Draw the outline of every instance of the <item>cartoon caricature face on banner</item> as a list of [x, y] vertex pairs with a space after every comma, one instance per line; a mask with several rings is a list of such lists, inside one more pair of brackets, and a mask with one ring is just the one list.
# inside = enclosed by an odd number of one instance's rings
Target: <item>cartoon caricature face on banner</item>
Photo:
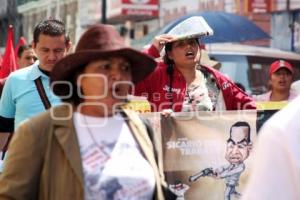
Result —
[[238, 199], [242, 194], [243, 189], [246, 183], [251, 165], [251, 152], [252, 144], [256, 138], [256, 111], [243, 113], [231, 111], [229, 112], [223, 112], [221, 116], [217, 113], [198, 112], [202, 114], [200, 114], [187, 118], [182, 114], [169, 118], [162, 117], [161, 130], [164, 170], [169, 187], [179, 198], [188, 200], [199, 199], [211, 200], [224, 199]]
[[227, 161], [234, 164], [238, 164], [243, 162], [249, 155], [252, 146], [247, 139], [250, 137], [249, 133], [250, 129], [246, 126], [233, 126], [231, 129], [230, 137], [227, 142], [226, 156], [225, 157]]

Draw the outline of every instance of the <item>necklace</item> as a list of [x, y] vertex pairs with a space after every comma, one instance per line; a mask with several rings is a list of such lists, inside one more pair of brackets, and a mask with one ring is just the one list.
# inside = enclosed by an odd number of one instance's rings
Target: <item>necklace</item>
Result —
[[101, 152], [104, 153], [105, 156], [109, 157], [110, 155], [110, 153], [111, 149], [109, 148], [105, 148], [105, 145], [100, 145], [97, 141], [89, 126], [89, 124], [87, 120], [85, 115], [82, 115], [83, 119], [87, 129], [87, 131], [92, 141]]

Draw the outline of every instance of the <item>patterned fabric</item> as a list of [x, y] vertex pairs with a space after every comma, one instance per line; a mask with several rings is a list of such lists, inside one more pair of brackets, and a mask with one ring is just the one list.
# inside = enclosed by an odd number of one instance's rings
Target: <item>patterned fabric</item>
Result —
[[206, 85], [208, 90], [208, 94], [212, 102], [213, 111], [214, 110], [215, 110], [217, 106], [219, 96], [220, 92], [220, 90], [217, 85], [216, 82], [216, 81], [213, 75], [212, 74], [208, 74], [206, 78]]
[[79, 139], [80, 151], [83, 164], [83, 168], [85, 188], [85, 200], [100, 200], [135, 199], [152, 199], [155, 185], [155, 181], [152, 168], [142, 155], [139, 148], [130, 131], [127, 125], [121, 117], [114, 117], [106, 119], [85, 116], [81, 114], [77, 113], [74, 115], [76, 131]]
[[197, 71], [196, 75], [196, 79], [189, 85], [187, 87], [185, 96], [184, 101], [182, 106], [182, 110], [183, 112], [196, 111], [203, 111], [212, 110], [212, 103], [208, 95], [208, 91], [206, 86], [206, 82], [203, 74], [199, 71]]
[[[152, 105], [152, 111], [161, 111], [164, 109], [170, 109], [172, 105], [170, 102], [169, 87], [170, 83], [169, 76], [166, 71], [167, 67], [163, 62], [158, 62], [158, 64], [154, 72], [153, 72], [145, 79], [137, 84], [135, 88], [134, 94], [137, 96], [145, 96]], [[212, 68], [205, 66], [201, 66], [201, 72], [205, 71], [210, 74], [214, 77], [222, 95], [215, 95], [219, 97], [222, 96], [222, 102], [219, 103], [226, 106], [223, 106], [225, 110], [255, 109], [256, 109], [256, 105], [252, 98], [247, 95], [239, 88], [229, 79], [218, 71]], [[172, 108], [176, 112], [182, 111], [182, 105], [186, 92], [186, 82], [184, 78], [180, 72], [175, 68], [173, 76], [174, 77], [172, 87], [173, 99], [171, 100], [177, 104]], [[159, 53], [155, 46], [152, 45], [150, 48], [145, 50], [144, 53], [154, 57], [158, 57]]]

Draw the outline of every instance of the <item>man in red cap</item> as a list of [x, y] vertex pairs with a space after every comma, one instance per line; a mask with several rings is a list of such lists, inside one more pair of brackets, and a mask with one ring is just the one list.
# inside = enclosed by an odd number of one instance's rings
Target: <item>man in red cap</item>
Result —
[[260, 95], [258, 95], [254, 97], [256, 101], [289, 101], [295, 98], [297, 95], [293, 93], [290, 89], [293, 78], [293, 69], [292, 65], [288, 62], [284, 60], [277, 60], [270, 65], [269, 74], [269, 82], [271, 87], [270, 91], [264, 94]]

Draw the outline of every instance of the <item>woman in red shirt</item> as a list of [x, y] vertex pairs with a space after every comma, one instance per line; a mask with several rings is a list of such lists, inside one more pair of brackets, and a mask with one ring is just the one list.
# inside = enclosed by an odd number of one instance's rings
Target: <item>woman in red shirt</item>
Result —
[[228, 110], [251, 109], [256, 109], [254, 101], [230, 80], [218, 71], [208, 66], [202, 65], [200, 61], [201, 55], [200, 46], [198, 42], [198, 38], [190, 38], [177, 40], [174, 36], [165, 34], [156, 37], [149, 49], [146, 49], [145, 53], [156, 58], [160, 58], [160, 52], [164, 47], [165, 53], [163, 61], [159, 61], [155, 71], [144, 80], [135, 86], [135, 95], [140, 96], [146, 96], [152, 107], [152, 111], [161, 111], [165, 109], [171, 109], [177, 112], [184, 111], [207, 110]]

